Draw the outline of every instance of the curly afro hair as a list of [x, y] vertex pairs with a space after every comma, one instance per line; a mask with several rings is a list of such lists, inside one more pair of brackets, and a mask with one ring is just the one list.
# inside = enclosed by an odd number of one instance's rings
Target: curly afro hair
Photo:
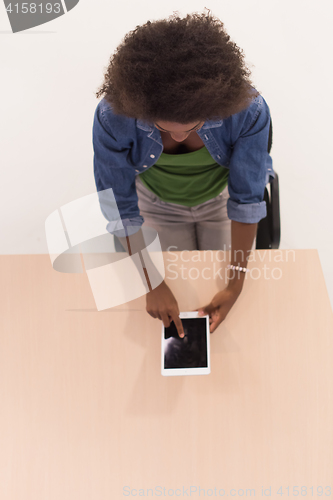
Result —
[[253, 86], [249, 78], [251, 73], [244, 61], [243, 51], [232, 41], [224, 28], [224, 24], [217, 18], [209, 14], [190, 13], [184, 18], [180, 18], [176, 12], [167, 19], [148, 22], [128, 33], [111, 57], [104, 76], [104, 81], [96, 93], [97, 98], [104, 96], [106, 101], [112, 106], [114, 113], [149, 122], [165, 121], [185, 124], [200, 121], [213, 120], [226, 118], [247, 108], [259, 94]]

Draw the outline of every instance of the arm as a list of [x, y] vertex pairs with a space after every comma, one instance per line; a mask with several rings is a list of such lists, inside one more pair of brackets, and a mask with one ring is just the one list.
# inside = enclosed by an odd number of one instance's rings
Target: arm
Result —
[[153, 263], [150, 258], [149, 253], [146, 253], [146, 262], [143, 261], [140, 251], [146, 247], [141, 227], [140, 230], [130, 236], [122, 237], [118, 237], [125, 251], [130, 255], [137, 253], [140, 257], [144, 275], [148, 285], [149, 291], [146, 296], [146, 310], [152, 317], [162, 320], [165, 327], [170, 326], [170, 322], [173, 320], [180, 337], [184, 336], [182, 323], [179, 317], [180, 311], [176, 300], [172, 292], [165, 282]]
[[101, 101], [97, 107], [94, 117], [93, 132], [94, 160], [94, 173], [102, 214], [108, 220], [107, 231], [117, 236], [128, 255], [139, 254], [140, 264], [134, 262], [143, 281], [149, 291], [146, 296], [147, 311], [152, 317], [161, 319], [166, 327], [170, 325], [170, 319], [174, 321], [179, 334], [184, 335], [177, 302], [171, 291], [162, 278], [150, 258], [149, 253], [146, 253], [144, 262], [141, 252], [146, 246], [141, 228], [144, 220], [140, 214], [135, 184], [135, 166], [131, 163], [129, 152], [132, 146], [131, 138], [135, 132], [134, 127], [134, 120], [112, 114], [106, 105]]
[[[243, 271], [229, 269], [229, 277], [227, 287], [216, 294], [208, 305], [198, 310], [200, 315], [209, 314], [210, 332], [213, 333], [214, 331], [225, 318], [241, 293], [245, 276]], [[247, 263], [257, 229], [257, 223], [242, 223], [232, 220], [231, 228], [232, 246], [230, 264], [242, 267], [247, 267]]]
[[[243, 223], [232, 220], [231, 227], [231, 234], [232, 246], [230, 264], [233, 265], [247, 268], [247, 263], [251, 250], [255, 236], [256, 236], [258, 223]], [[229, 269], [229, 278], [227, 287], [238, 295], [241, 292], [246, 273], [242, 271], [238, 271]]]
[[[270, 113], [267, 104], [262, 97], [258, 97], [248, 109], [234, 116], [229, 123], [232, 148], [232, 153], [229, 165], [228, 189], [230, 196], [227, 203], [228, 218], [232, 220], [231, 229], [232, 250], [230, 264], [242, 267], [247, 267], [247, 263], [257, 230], [258, 222], [267, 215], [266, 204], [263, 199], [265, 186], [268, 176], [272, 171], [272, 160], [268, 152], [268, 140], [270, 121]], [[210, 331], [213, 332], [225, 318], [241, 292], [245, 276], [243, 271], [229, 270], [229, 277], [227, 287], [216, 294], [208, 305], [199, 309], [199, 314], [210, 314]]]
[[[148, 285], [149, 293], [156, 287], [156, 283], [162, 283], [163, 279], [159, 272], [152, 261], [148, 252], [145, 253], [145, 262], [142, 257], [141, 251], [147, 247], [142, 230], [141, 226], [140, 229], [135, 233], [128, 236], [122, 237], [118, 236], [118, 238], [125, 251], [127, 252], [129, 256], [136, 254], [140, 255], [139, 256], [144, 274], [143, 282]], [[138, 269], [140, 275], [141, 269]], [[136, 266], [137, 265], [135, 260], [134, 262]]]
[[[125, 251], [130, 255], [135, 253], [139, 253], [145, 277], [148, 285], [149, 291], [146, 296], [146, 310], [151, 317], [161, 319], [165, 327], [170, 326], [170, 321], [174, 322], [180, 337], [184, 337], [184, 332], [183, 325], [179, 316], [180, 311], [176, 300], [172, 292], [154, 265], [149, 256], [149, 253], [146, 254], [147, 262], [143, 263], [141, 254], [138, 252], [146, 247], [141, 227], [136, 233], [125, 237], [118, 237]], [[159, 283], [157, 287], [155, 283]]]

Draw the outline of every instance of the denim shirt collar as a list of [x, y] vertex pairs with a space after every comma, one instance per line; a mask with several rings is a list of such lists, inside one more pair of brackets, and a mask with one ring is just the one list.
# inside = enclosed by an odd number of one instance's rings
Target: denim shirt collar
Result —
[[[136, 126], [142, 130], [149, 132], [153, 132], [155, 128], [157, 130], [153, 123], [148, 123], [142, 120], [138, 119], [136, 121]], [[223, 122], [222, 118], [221, 120], [213, 121], [215, 120], [209, 120], [205, 122], [201, 129], [206, 129], [215, 128], [221, 126]]]

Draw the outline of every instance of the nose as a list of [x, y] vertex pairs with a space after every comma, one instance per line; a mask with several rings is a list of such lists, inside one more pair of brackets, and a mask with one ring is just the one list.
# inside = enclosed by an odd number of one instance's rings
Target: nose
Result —
[[183, 141], [187, 138], [189, 134], [170, 134], [172, 138], [173, 139], [178, 142], [182, 142]]

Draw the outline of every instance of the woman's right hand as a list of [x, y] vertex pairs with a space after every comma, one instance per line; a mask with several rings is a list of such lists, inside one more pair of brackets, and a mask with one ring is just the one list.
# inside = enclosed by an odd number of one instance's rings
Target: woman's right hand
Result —
[[180, 313], [176, 299], [170, 289], [163, 280], [161, 284], [151, 291], [146, 296], [146, 310], [153, 318], [157, 318], [163, 321], [164, 326], [166, 327], [170, 326], [170, 322], [173, 320], [180, 337], [184, 337], [184, 332], [182, 322], [179, 316]]

